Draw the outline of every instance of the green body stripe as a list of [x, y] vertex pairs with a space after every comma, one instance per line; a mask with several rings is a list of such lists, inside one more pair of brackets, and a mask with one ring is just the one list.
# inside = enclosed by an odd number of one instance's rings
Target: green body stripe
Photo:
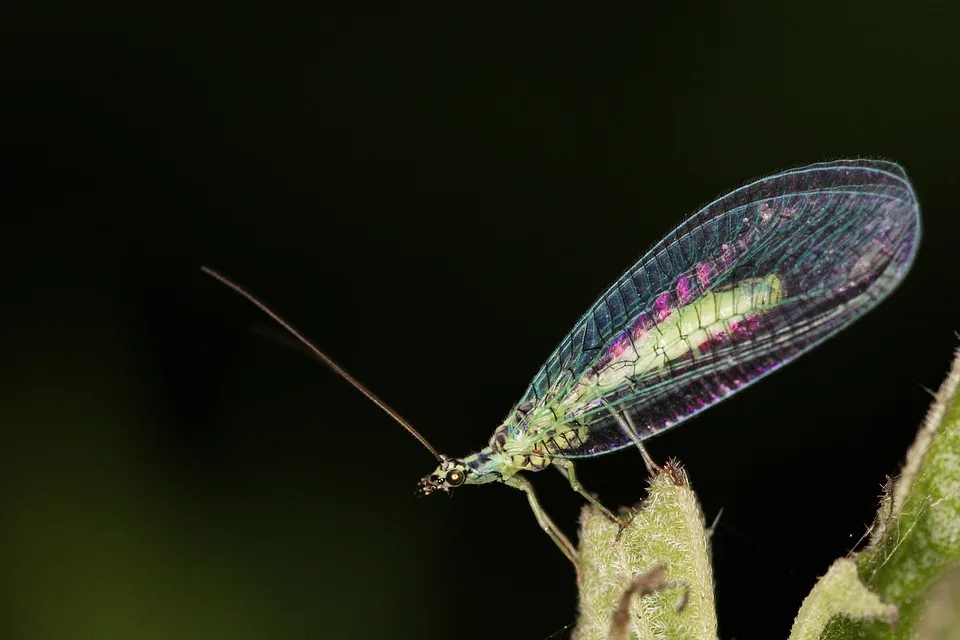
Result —
[[782, 302], [785, 290], [782, 281], [777, 275], [772, 274], [762, 278], [744, 280], [727, 289], [709, 292], [689, 304], [672, 310], [664, 319], [641, 336], [627, 344], [619, 355], [610, 361], [597, 373], [590, 369], [563, 400], [534, 418], [531, 423], [532, 430], [550, 438], [553, 423], [593, 403], [616, 387], [627, 384], [633, 379], [663, 368], [670, 362], [689, 355], [694, 358], [702, 357], [700, 348], [721, 333], [729, 336], [731, 325], [771, 309]]

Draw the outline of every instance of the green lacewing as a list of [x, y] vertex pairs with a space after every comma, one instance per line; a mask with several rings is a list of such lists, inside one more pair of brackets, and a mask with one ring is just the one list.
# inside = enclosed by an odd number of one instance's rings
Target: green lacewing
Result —
[[500, 482], [524, 491], [540, 525], [576, 567], [576, 550], [541, 507], [523, 472], [555, 467], [569, 479], [571, 487], [620, 524], [625, 524], [580, 486], [572, 460], [609, 453], [641, 442], [678, 424], [781, 367], [855, 321], [889, 295], [901, 281], [914, 260], [920, 237], [919, 206], [903, 167], [889, 161], [860, 158], [813, 164], [753, 181], [708, 204], [668, 234], [613, 283], [583, 315], [542, 366], [518, 403], [513, 406], [483, 449], [460, 459], [439, 454], [408, 422], [264, 304], [235, 283], [205, 266], [204, 271], [244, 296], [277, 321], [316, 356], [399, 422], [439, 460], [438, 467], [419, 481], [418, 493], [450, 492], [461, 485]]

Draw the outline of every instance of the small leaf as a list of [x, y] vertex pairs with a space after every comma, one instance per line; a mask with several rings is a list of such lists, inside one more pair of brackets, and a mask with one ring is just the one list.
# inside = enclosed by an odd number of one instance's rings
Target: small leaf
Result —
[[880, 598], [860, 582], [853, 559], [844, 558], [836, 561], [818, 582], [802, 604], [791, 631], [790, 640], [818, 640], [829, 622], [836, 616], [844, 616], [850, 619], [863, 620], [884, 620], [894, 625], [898, 617], [896, 606], [883, 603]]

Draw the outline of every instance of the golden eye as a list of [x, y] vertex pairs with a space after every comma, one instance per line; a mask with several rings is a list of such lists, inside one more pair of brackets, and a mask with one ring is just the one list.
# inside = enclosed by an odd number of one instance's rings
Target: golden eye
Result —
[[464, 474], [460, 471], [456, 470], [452, 470], [447, 473], [445, 478], [447, 483], [453, 486], [458, 486], [463, 483], [465, 478]]

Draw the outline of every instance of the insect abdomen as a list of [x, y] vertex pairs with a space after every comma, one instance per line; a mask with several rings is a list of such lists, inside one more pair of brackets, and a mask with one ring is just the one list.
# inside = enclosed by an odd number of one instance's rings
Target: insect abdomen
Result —
[[742, 281], [730, 289], [707, 293], [694, 302], [680, 309], [675, 330], [665, 331], [659, 342], [664, 349], [667, 360], [671, 360], [691, 352], [695, 355], [713, 340], [735, 339], [738, 329], [737, 320], [747, 320], [750, 315], [769, 309], [783, 301], [784, 288], [778, 276], [772, 274], [765, 277]]
[[695, 358], [710, 351], [713, 345], [732, 342], [749, 335], [752, 330], [751, 320], [782, 302], [785, 291], [781, 278], [773, 273], [764, 277], [743, 280], [727, 289], [708, 292], [684, 306], [658, 309], [659, 321], [648, 328], [636, 330], [628, 337], [625, 333], [611, 341], [604, 354], [598, 360], [599, 366], [588, 370], [578, 384], [579, 389], [568, 395], [563, 404], [566, 411], [577, 411], [613, 387], [627, 384], [649, 372], [664, 368], [669, 363], [685, 357]]

